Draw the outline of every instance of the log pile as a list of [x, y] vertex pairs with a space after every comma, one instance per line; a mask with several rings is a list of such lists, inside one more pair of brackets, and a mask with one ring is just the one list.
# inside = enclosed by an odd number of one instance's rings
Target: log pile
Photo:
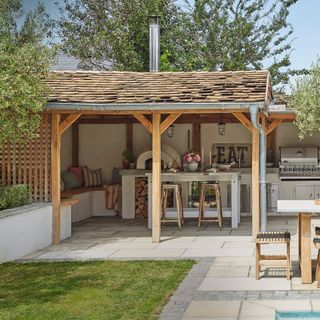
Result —
[[147, 218], [148, 214], [148, 183], [147, 178], [136, 178], [135, 185], [135, 217], [138, 218]]

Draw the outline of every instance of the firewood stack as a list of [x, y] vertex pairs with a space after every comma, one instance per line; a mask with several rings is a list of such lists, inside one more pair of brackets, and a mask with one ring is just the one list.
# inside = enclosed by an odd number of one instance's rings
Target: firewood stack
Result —
[[136, 178], [135, 185], [135, 198], [136, 202], [135, 217], [138, 218], [147, 218], [148, 214], [148, 185], [147, 178]]

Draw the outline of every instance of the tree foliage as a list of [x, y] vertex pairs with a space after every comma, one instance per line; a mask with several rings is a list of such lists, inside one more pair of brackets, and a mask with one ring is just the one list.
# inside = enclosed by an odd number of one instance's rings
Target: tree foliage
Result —
[[203, 51], [203, 67], [207, 70], [236, 70], [259, 69], [268, 68], [272, 75], [273, 83], [288, 83], [290, 71], [288, 68], [290, 66], [291, 38], [293, 31], [292, 27], [287, 21], [290, 7], [298, 0], [282, 0], [278, 1], [262, 0], [195, 0], [195, 6], [193, 15], [200, 32]]
[[274, 83], [287, 83], [289, 74], [293, 72], [289, 68], [293, 27], [287, 21], [290, 7], [298, 0], [195, 0], [192, 4], [188, 1], [160, 0], [64, 0], [64, 4], [60, 8], [62, 17], [57, 24], [64, 52], [81, 60], [80, 67], [87, 69], [94, 68], [100, 70], [112, 68], [116, 70], [141, 71], [148, 71], [149, 66], [148, 31], [148, 15], [161, 15], [161, 70], [166, 71], [213, 70], [240, 70], [269, 68], [272, 74]]
[[170, 0], [80, 0], [64, 0], [64, 4], [60, 8], [62, 16], [58, 23], [59, 36], [61, 37], [63, 51], [81, 60], [80, 67], [87, 69], [94, 68], [100, 70], [109, 69], [112, 62], [112, 69], [131, 71], [149, 71], [149, 65], [149, 28], [148, 16], [158, 14], [161, 18], [161, 47], [163, 55], [162, 59], [163, 67], [169, 70], [184, 70], [192, 68], [189, 64], [195, 51], [191, 49], [196, 40], [186, 36], [186, 27], [190, 29], [194, 27], [189, 18], [188, 14], [184, 12]]
[[299, 131], [299, 136], [301, 140], [306, 136], [311, 136], [316, 132], [320, 131], [320, 60], [318, 60], [312, 67], [308, 75], [298, 78], [293, 86], [292, 91], [292, 96], [290, 100], [290, 106], [295, 110], [296, 114], [296, 123], [298, 127]]
[[47, 86], [43, 80], [47, 77], [49, 66], [52, 56], [52, 51], [47, 48], [42, 42], [48, 30], [49, 24], [43, 5], [38, 5], [35, 10], [26, 14], [21, 27], [19, 29], [17, 23], [18, 19], [22, 19], [23, 15], [22, 4], [21, 0], [2, 0], [0, 4], [0, 128], [0, 143], [5, 141], [18, 142], [23, 142], [27, 139], [34, 137], [39, 126], [40, 117], [39, 113], [42, 109], [46, 101], [48, 90]]

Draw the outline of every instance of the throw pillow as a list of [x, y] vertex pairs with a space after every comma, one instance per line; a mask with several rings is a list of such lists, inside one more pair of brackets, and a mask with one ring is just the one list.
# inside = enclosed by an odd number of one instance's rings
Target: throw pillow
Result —
[[77, 177], [74, 173], [75, 172], [69, 171], [63, 171], [61, 175], [64, 185], [64, 190], [68, 190], [81, 187], [81, 185]]
[[90, 169], [86, 166], [84, 166], [83, 169], [84, 183], [84, 187], [94, 187], [101, 186], [102, 184], [102, 170], [101, 168], [93, 170]]
[[82, 186], [84, 185], [84, 181], [83, 172], [81, 167], [69, 167], [68, 170], [69, 171], [73, 172], [75, 174], [81, 185]]

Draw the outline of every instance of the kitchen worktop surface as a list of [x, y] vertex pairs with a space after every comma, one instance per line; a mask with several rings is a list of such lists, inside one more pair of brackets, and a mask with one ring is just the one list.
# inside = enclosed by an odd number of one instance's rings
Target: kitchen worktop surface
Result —
[[[132, 175], [143, 176], [147, 173], [151, 173], [151, 170], [137, 169], [121, 169], [119, 173], [121, 174], [119, 175]], [[250, 174], [251, 176], [251, 168], [233, 168], [227, 171], [220, 171], [217, 173], [239, 173], [243, 175], [246, 174]], [[187, 172], [183, 171], [177, 172], [175, 173], [166, 171], [162, 171], [162, 173], [177, 174], [181, 173], [185, 174], [186, 173], [197, 174], [201, 173], [202, 174], [213, 173], [211, 172]], [[267, 174], [278, 174], [279, 169], [275, 167], [273, 168], [267, 168]]]

